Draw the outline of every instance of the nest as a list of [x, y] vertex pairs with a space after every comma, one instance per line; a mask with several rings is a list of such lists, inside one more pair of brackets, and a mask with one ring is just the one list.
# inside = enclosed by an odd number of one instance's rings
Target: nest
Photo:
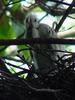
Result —
[[[32, 70], [23, 70], [24, 73], [27, 73], [27, 71], [28, 71], [28, 76], [25, 79], [21, 77], [19, 77], [21, 74], [19, 72], [19, 76], [16, 73], [15, 74], [9, 73], [5, 71], [0, 70], [0, 99], [5, 100], [11, 99], [11, 100], [15, 99], [14, 100], [18, 99], [19, 100], [34, 100], [32, 99], [37, 100], [44, 99], [44, 100], [48, 99], [47, 100], [51, 98], [53, 100], [74, 100], [75, 96], [74, 94], [75, 92], [75, 87], [74, 89], [75, 81], [75, 54], [67, 54], [60, 58], [59, 59], [56, 66], [57, 66], [57, 68], [49, 72], [48, 74], [44, 75], [43, 75], [39, 73], [33, 72]], [[36, 74], [39, 77], [35, 77]]]

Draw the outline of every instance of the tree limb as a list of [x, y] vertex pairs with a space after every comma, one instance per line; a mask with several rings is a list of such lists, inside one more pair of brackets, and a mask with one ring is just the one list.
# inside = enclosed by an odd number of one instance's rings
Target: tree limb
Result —
[[67, 37], [73, 35], [75, 35], [75, 29], [69, 29], [69, 30], [62, 32], [58, 32], [57, 35], [58, 38], [62, 38]]

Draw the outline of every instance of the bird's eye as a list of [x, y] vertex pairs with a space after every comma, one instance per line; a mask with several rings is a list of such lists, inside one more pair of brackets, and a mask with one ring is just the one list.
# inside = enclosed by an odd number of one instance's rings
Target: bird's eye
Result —
[[48, 30], [48, 34], [49, 33], [52, 31]]
[[26, 23], [28, 23], [28, 17], [26, 20]]
[[36, 18], [34, 21], [35, 22], [37, 22]]

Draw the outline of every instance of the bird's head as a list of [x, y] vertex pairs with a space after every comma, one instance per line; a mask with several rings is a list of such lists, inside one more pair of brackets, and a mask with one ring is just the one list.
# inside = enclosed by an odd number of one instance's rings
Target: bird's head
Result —
[[39, 24], [38, 21], [37, 17], [35, 17], [37, 16], [32, 13], [29, 13], [26, 17], [24, 23], [25, 21], [26, 28], [29, 29], [33, 28], [37, 28]]

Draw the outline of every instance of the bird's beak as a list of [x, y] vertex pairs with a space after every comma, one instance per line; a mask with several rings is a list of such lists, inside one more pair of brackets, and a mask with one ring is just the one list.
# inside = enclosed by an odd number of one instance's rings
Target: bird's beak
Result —
[[31, 19], [30, 18], [29, 28], [32, 28], [33, 27]]

